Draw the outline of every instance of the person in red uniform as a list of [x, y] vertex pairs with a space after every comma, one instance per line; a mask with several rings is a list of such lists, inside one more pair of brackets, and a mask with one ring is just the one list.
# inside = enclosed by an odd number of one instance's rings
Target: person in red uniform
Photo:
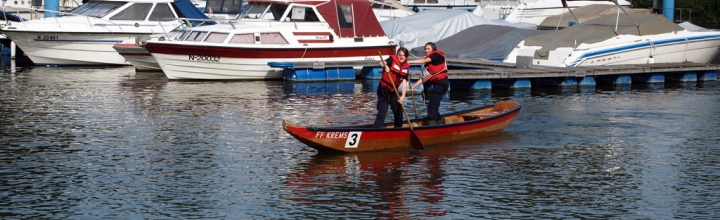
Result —
[[428, 91], [427, 116], [430, 124], [437, 124], [441, 123], [439, 109], [442, 98], [449, 88], [448, 71], [444, 54], [442, 50], [438, 50], [433, 42], [427, 42], [424, 49], [426, 53], [425, 58], [418, 60], [412, 60], [407, 62], [411, 64], [423, 64], [428, 74], [423, 77], [422, 79], [417, 81], [411, 88], [413, 90], [421, 84], [425, 85], [425, 91]]
[[[384, 124], [389, 105], [393, 113], [394, 119], [393, 124], [396, 128], [402, 126], [403, 115], [402, 104], [404, 101], [408, 84], [407, 78], [408, 76], [409, 65], [407, 62], [408, 49], [401, 47], [397, 51], [396, 55], [390, 55], [389, 58], [380, 63], [384, 68], [377, 92], [378, 99], [377, 102], [377, 107], [378, 113], [375, 120], [374, 125], [375, 128], [380, 128]], [[401, 96], [398, 98], [396, 91], [400, 86], [401, 90]], [[393, 82], [395, 86], [393, 88]]]

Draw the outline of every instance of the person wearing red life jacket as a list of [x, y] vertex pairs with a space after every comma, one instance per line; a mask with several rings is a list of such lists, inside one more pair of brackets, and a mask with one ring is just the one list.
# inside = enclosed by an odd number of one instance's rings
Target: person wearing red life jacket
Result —
[[421, 84], [424, 84], [425, 91], [429, 92], [427, 106], [427, 117], [431, 125], [442, 123], [439, 111], [440, 104], [442, 98], [449, 88], [448, 71], [445, 57], [442, 50], [438, 50], [433, 42], [429, 42], [425, 44], [426, 55], [423, 59], [407, 61], [411, 64], [423, 64], [428, 73], [422, 79], [417, 81], [411, 88], [413, 90]]
[[[405, 98], [408, 85], [408, 81], [407, 79], [410, 65], [407, 62], [408, 49], [401, 47], [397, 51], [396, 55], [390, 55], [388, 59], [380, 61], [380, 65], [384, 67], [377, 91], [378, 100], [377, 101], [377, 107], [378, 113], [375, 120], [374, 125], [375, 128], [380, 128], [384, 124], [388, 109], [388, 105], [391, 109], [394, 117], [393, 125], [397, 128], [402, 126], [403, 114], [402, 104]], [[396, 91], [400, 86], [401, 96], [398, 98]]]

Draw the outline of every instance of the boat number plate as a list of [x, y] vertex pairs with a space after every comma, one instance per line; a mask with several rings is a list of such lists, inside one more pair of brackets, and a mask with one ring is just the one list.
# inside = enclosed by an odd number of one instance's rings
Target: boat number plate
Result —
[[362, 132], [349, 132], [347, 139], [346, 138], [345, 148], [357, 148], [361, 139], [361, 136]]
[[57, 40], [60, 38], [56, 35], [37, 35], [36, 40], [45, 41], [52, 41]]

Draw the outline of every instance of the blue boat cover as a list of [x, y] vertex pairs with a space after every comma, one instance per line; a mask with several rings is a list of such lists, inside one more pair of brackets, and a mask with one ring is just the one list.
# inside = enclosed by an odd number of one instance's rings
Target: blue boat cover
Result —
[[7, 20], [16, 22], [27, 21], [27, 19], [22, 18], [18, 16], [8, 12], [0, 10], [0, 16], [2, 19], [3, 20], [7, 21]]
[[[174, 0], [174, 1], [183, 17], [190, 19], [190, 22], [192, 26], [206, 25], [210, 25], [217, 24], [216, 22], [212, 20], [205, 14], [201, 11], [189, 0]], [[207, 19], [202, 21], [196, 20], [191, 20], [194, 19]]]

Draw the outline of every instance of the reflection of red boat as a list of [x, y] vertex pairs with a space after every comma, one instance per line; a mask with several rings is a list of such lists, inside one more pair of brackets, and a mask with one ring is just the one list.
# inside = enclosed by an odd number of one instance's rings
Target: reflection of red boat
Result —
[[[354, 207], [346, 215], [354, 213], [374, 213], [375, 219], [421, 219], [429, 217], [446, 215], [444, 200], [448, 199], [447, 190], [459, 187], [464, 187], [464, 183], [453, 181], [449, 183], [445, 179], [454, 179], [458, 176], [469, 175], [477, 169], [456, 169], [459, 164], [481, 168], [488, 164], [478, 164], [476, 160], [491, 161], [506, 161], [508, 155], [513, 155], [512, 142], [517, 136], [507, 133], [493, 136], [445, 144], [440, 148], [435, 148], [420, 152], [401, 150], [339, 154], [315, 154], [308, 160], [300, 162], [297, 166], [290, 169], [283, 182], [292, 193], [287, 198], [299, 206], [308, 206], [311, 210], [326, 209], [330, 213], [338, 207]], [[448, 169], [453, 171], [448, 173]]]
[[[350, 152], [377, 151], [411, 147], [410, 136], [412, 132], [406, 121], [402, 128], [392, 128], [392, 124], [388, 124], [383, 128], [372, 128], [372, 124], [364, 125], [336, 127], [297, 126], [284, 119], [283, 126], [286, 131], [303, 143], [320, 151]], [[494, 105], [461, 111], [443, 115], [446, 124], [436, 125], [428, 125], [427, 120], [421, 119], [410, 120], [415, 133], [424, 145], [433, 145], [469, 139], [497, 134], [506, 128], [520, 112], [521, 107], [517, 102], [501, 101]]]

